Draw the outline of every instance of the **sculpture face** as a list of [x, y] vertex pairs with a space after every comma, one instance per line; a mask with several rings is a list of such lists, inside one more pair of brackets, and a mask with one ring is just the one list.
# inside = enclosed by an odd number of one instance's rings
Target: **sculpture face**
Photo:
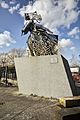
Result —
[[33, 12], [35, 13], [25, 13], [25, 19], [27, 23], [23, 29], [22, 28], [22, 33], [27, 34], [29, 32], [31, 33], [28, 39], [27, 43], [30, 50], [32, 56], [48, 55], [52, 55], [57, 54], [58, 46], [57, 48], [58, 44], [58, 35], [55, 35], [48, 29], [39, 24], [36, 24], [35, 21], [40, 22], [38, 21], [42, 20], [41, 16], [36, 13], [38, 12]]

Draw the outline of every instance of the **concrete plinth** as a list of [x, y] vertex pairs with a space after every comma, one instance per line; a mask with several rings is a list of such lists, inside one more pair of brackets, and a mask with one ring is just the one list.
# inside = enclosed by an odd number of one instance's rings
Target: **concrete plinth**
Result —
[[15, 58], [15, 63], [17, 75], [19, 91], [24, 94], [29, 94], [27, 95], [34, 94], [41, 96], [50, 97], [52, 97], [50, 96], [59, 98], [60, 97], [70, 96], [74, 95], [72, 93], [71, 87], [69, 81], [69, 77], [67, 75], [62, 58], [60, 54], [56, 55], [40, 56], [33, 57], [29, 57]]

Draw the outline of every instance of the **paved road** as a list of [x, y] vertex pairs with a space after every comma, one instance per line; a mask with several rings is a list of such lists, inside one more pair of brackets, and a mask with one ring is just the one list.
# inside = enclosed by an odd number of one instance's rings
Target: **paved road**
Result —
[[[20, 95], [21, 94], [15, 94], [13, 93], [18, 91], [18, 89], [13, 87], [12, 88], [8, 87], [1, 87], [0, 90], [0, 120], [31, 120], [29, 119], [35, 120], [39, 119], [43, 120], [42, 119], [44, 120], [47, 119], [51, 119], [54, 117], [51, 114], [52, 114], [51, 109], [51, 107], [53, 107], [55, 103], [56, 106], [56, 102], [54, 102], [54, 103], [48, 100], [46, 100], [36, 97], [32, 97], [28, 96], [28, 97]], [[50, 109], [49, 111], [48, 108]], [[50, 113], [48, 112], [50, 111]]]
[[55, 100], [52, 102], [51, 100], [38, 97], [26, 96], [20, 95], [22, 94], [17, 94], [18, 88], [14, 87], [10, 88], [12, 87], [0, 87], [0, 120], [61, 120], [62, 116], [67, 115], [65, 114], [70, 114], [71, 112], [74, 113], [78, 113], [80, 112], [80, 108], [69, 109], [61, 108], [59, 105], [58, 101], [56, 100]]

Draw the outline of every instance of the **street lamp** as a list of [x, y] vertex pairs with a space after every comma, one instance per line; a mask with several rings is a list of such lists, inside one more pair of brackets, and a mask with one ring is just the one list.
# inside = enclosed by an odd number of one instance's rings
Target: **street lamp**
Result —
[[8, 82], [7, 77], [8, 67], [6, 63], [7, 63], [6, 58], [7, 60], [7, 57], [5, 53], [2, 57], [2, 66], [4, 75], [3, 75], [5, 79], [6, 85], [7, 87]]

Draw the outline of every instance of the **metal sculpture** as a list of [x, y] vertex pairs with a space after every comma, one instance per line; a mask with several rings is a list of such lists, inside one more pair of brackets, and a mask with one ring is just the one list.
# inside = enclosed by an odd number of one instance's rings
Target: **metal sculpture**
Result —
[[48, 55], [52, 55], [57, 54], [58, 48], [57, 50], [58, 46], [57, 48], [58, 44], [58, 35], [54, 35], [53, 32], [50, 31], [50, 30], [39, 24], [42, 19], [40, 14], [39, 16], [37, 13], [38, 12], [32, 12], [34, 13], [25, 13], [25, 17], [26, 23], [23, 29], [22, 30], [22, 35], [24, 35], [28, 33], [29, 31], [30, 33], [30, 35], [29, 35], [27, 43], [31, 54], [33, 56]]

